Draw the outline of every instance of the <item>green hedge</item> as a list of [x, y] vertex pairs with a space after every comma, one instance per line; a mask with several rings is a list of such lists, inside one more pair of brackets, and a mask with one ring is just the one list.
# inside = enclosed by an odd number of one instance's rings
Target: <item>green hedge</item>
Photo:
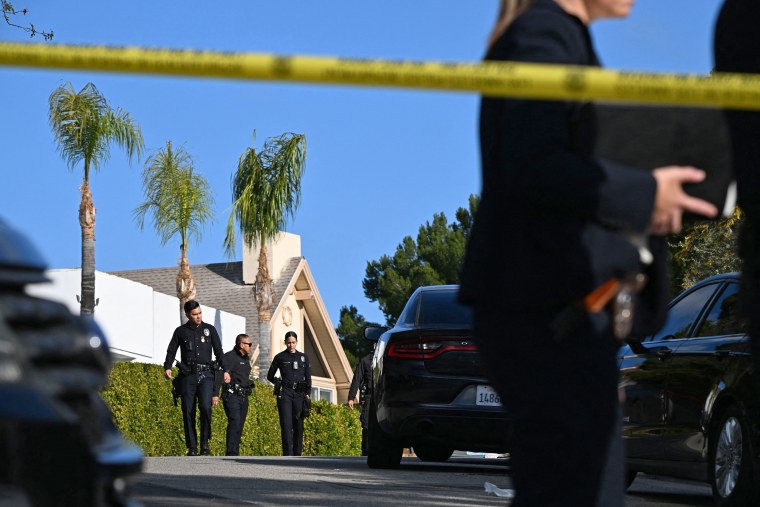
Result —
[[[147, 456], [161, 456], [182, 455], [186, 453], [183, 434], [181, 408], [173, 405], [170, 382], [164, 379], [162, 366], [153, 364], [119, 362], [115, 364], [109, 379], [109, 386], [101, 393], [112, 410], [116, 424], [125, 436], [142, 447]], [[310, 417], [305, 420], [303, 454], [312, 456], [361, 455], [361, 427], [358, 410], [352, 410], [343, 405], [335, 405], [322, 400], [313, 403]], [[281, 455], [280, 430], [275, 398], [272, 393], [272, 387], [256, 382], [250, 400], [249, 409], [240, 445], [240, 455]], [[224, 455], [225, 443], [226, 417], [221, 403], [213, 410], [211, 448], [212, 455]]]

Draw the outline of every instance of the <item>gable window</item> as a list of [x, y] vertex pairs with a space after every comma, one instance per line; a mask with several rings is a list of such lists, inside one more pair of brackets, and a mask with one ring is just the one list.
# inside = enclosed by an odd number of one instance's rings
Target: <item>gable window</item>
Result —
[[311, 397], [313, 401], [324, 400], [333, 403], [334, 390], [320, 387], [315, 387], [313, 386], [311, 390]]

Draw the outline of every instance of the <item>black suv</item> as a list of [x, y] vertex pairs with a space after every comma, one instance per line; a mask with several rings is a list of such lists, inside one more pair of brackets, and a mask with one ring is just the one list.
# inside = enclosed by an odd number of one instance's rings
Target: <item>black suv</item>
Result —
[[625, 389], [624, 434], [626, 438], [630, 486], [638, 471], [710, 482], [716, 505], [727, 506], [759, 505], [749, 500], [760, 493], [760, 399], [757, 375], [753, 370], [745, 323], [738, 311], [739, 278], [735, 272], [711, 277], [696, 284], [676, 297], [670, 304], [667, 322], [657, 334], [621, 349], [621, 382]]
[[503, 409], [498, 396], [485, 378], [476, 347], [472, 340], [472, 315], [470, 309], [457, 302], [458, 285], [420, 287], [411, 296], [393, 329], [373, 327], [364, 328], [365, 338], [378, 341], [373, 360], [374, 387], [370, 401], [368, 465], [372, 468], [393, 468], [399, 466], [404, 447], [413, 447], [418, 458], [427, 461], [445, 461], [457, 450], [502, 453], [508, 451], [510, 421]]
[[112, 415], [98, 391], [106, 384], [111, 365], [111, 358], [105, 337], [93, 320], [74, 316], [64, 305], [27, 295], [26, 285], [48, 281], [44, 277], [45, 263], [27, 239], [0, 220], [0, 503], [19, 505], [131, 505], [127, 491], [127, 478], [141, 470], [143, 455], [138, 447], [125, 441], [114, 425]]

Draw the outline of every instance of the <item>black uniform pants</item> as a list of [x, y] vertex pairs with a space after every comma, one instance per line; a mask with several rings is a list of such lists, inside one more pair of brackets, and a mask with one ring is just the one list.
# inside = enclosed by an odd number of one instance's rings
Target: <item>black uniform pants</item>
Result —
[[281, 430], [282, 448], [282, 452], [283, 456], [300, 456], [302, 453], [303, 437], [303, 422], [302, 413], [305, 394], [297, 393], [292, 389], [283, 387], [281, 391], [281, 395], [277, 402]]
[[[622, 438], [618, 429], [618, 384], [617, 345], [611, 335], [608, 316], [604, 313], [594, 315], [563, 340], [557, 342], [550, 325], [555, 316], [550, 311], [512, 312], [500, 308], [475, 310], [475, 336], [489, 381], [499, 393], [506, 410], [512, 418], [514, 426], [510, 450], [515, 497], [513, 507], [595, 507], [601, 495], [612, 506], [623, 505], [622, 476], [624, 472], [621, 453], [609, 451], [618, 446], [610, 444]], [[620, 491], [600, 493], [604, 488], [602, 476], [608, 468], [622, 477], [606, 477], [608, 482], [620, 485]]]
[[[361, 406], [361, 414], [360, 418], [362, 429], [362, 456], [368, 456], [368, 441], [369, 409], [369, 403], [365, 401]], [[371, 394], [368, 394], [366, 398], [367, 400], [371, 398]]]
[[182, 375], [181, 386], [181, 402], [185, 440], [188, 449], [197, 450], [196, 411], [196, 404], [199, 404], [200, 414], [201, 442], [206, 443], [211, 439], [211, 426], [212, 414], [211, 407], [214, 378], [213, 372], [203, 372], [196, 374]]
[[223, 405], [228, 421], [226, 432], [226, 456], [239, 456], [239, 446], [244, 424], [247, 416], [249, 405], [248, 397], [240, 394], [228, 394], [225, 400], [223, 398]]

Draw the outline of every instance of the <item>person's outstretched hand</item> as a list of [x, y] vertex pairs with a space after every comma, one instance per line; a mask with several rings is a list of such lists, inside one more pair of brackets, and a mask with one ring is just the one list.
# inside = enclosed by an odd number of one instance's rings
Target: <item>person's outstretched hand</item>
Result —
[[718, 211], [716, 207], [707, 201], [690, 196], [683, 189], [683, 185], [689, 183], [697, 183], [703, 181], [706, 176], [705, 171], [689, 166], [668, 166], [655, 169], [653, 175], [657, 183], [657, 188], [654, 208], [650, 225], [650, 233], [657, 235], [663, 235], [680, 232], [682, 225], [683, 212], [689, 212], [711, 218], [717, 215]]

